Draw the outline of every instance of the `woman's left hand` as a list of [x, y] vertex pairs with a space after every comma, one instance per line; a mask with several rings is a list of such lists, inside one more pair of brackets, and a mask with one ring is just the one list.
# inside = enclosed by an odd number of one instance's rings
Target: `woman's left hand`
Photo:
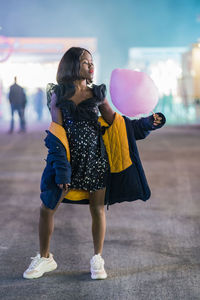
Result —
[[154, 120], [153, 125], [156, 126], [160, 124], [161, 124], [162, 116], [161, 118], [158, 114], [154, 113], [153, 116]]

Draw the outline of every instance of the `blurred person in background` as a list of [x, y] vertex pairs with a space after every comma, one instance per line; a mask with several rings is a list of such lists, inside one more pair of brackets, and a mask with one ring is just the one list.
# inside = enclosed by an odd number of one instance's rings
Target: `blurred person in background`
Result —
[[14, 77], [14, 83], [10, 88], [9, 94], [9, 98], [11, 110], [11, 121], [9, 133], [13, 133], [14, 129], [14, 113], [17, 112], [20, 120], [20, 128], [18, 132], [20, 133], [24, 133], [26, 130], [25, 113], [25, 109], [27, 102], [26, 95], [23, 88], [19, 85], [17, 83], [17, 77]]
[[34, 96], [34, 107], [35, 111], [37, 114], [37, 120], [40, 121], [42, 120], [43, 113], [44, 101], [44, 93], [42, 89], [40, 88], [38, 88], [36, 94]]

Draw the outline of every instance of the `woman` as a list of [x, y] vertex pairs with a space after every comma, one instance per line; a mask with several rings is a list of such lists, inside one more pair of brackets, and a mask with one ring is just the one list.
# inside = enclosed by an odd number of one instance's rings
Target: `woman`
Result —
[[[52, 255], [49, 251], [50, 238], [53, 232], [54, 224], [54, 215], [61, 202], [65, 202], [66, 198], [74, 191], [84, 191], [88, 193], [88, 199], [92, 220], [92, 230], [94, 249], [94, 255], [90, 261], [91, 279], [105, 279], [107, 276], [104, 266], [104, 261], [102, 255], [106, 226], [104, 206], [106, 188], [111, 171], [110, 162], [107, 151], [103, 142], [102, 135], [107, 128], [111, 127], [115, 117], [115, 113], [111, 108], [105, 98], [105, 85], [96, 86], [91, 84], [93, 80], [94, 67], [92, 57], [89, 51], [85, 49], [76, 47], [71, 47], [64, 55], [59, 64], [57, 75], [58, 86], [51, 85], [51, 93], [50, 106], [52, 121], [55, 131], [49, 131], [45, 142], [49, 151], [47, 159], [47, 165], [43, 173], [41, 184], [41, 198], [43, 202], [40, 211], [39, 231], [40, 245], [40, 254], [34, 257], [29, 267], [23, 274], [24, 278], [37, 278], [41, 276], [46, 272], [56, 269], [57, 265]], [[64, 138], [56, 137], [56, 130], [64, 130], [69, 144], [70, 154], [66, 154], [63, 146], [61, 142]], [[161, 124], [162, 116], [154, 113], [152, 127]], [[101, 126], [98, 119], [98, 107], [105, 122], [106, 126]], [[66, 145], [66, 141], [62, 142]]]

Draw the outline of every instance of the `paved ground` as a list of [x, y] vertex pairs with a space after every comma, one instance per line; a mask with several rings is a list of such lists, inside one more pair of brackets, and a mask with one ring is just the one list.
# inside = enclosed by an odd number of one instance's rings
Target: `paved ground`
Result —
[[0, 274], [0, 299], [31, 300], [49, 299], [122, 300], [150, 300], [200, 299], [200, 150], [200, 127], [186, 127], [166, 128], [152, 134], [145, 140], [138, 142], [143, 163], [152, 191], [152, 198], [147, 202], [137, 201], [133, 203], [115, 204], [107, 213], [107, 232], [104, 250], [104, 256], [109, 278], [104, 281], [91, 281], [89, 274], [89, 260], [92, 255], [91, 221], [88, 207], [62, 204], [57, 212], [55, 220], [55, 230], [52, 241], [51, 249], [58, 264], [58, 269], [37, 280], [24, 280], [21, 275], [30, 262], [30, 257], [35, 255], [38, 250], [38, 238], [37, 233], [39, 209], [39, 183], [42, 170], [45, 164], [44, 159], [46, 154], [46, 150], [43, 145], [44, 132], [37, 131], [22, 135], [16, 133], [11, 136], [1, 131], [0, 138], [0, 256], [1, 261]]

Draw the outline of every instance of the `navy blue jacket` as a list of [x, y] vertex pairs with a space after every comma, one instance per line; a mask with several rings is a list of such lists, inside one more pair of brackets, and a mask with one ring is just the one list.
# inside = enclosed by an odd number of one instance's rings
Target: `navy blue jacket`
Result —
[[[136, 143], [137, 140], [141, 140], [148, 136], [151, 130], [155, 130], [162, 127], [166, 121], [164, 115], [160, 113], [158, 113], [162, 118], [162, 123], [157, 126], [152, 125], [154, 120], [153, 116], [148, 117], [137, 120], [132, 120], [127, 117], [123, 116], [125, 122], [130, 154], [132, 165], [126, 169], [118, 173], [110, 173], [107, 182], [106, 191], [105, 204], [111, 205], [117, 202], [132, 201], [139, 199], [145, 201], [149, 199], [151, 194], [145, 174], [142, 165]], [[66, 149], [60, 140], [53, 134], [49, 131], [47, 131], [47, 136], [45, 139], [45, 144], [48, 149], [48, 153], [46, 162], [46, 166], [42, 175], [41, 184], [41, 199], [46, 206], [52, 209], [54, 209], [61, 195], [61, 190], [56, 184], [70, 183], [71, 179], [71, 169], [70, 164], [67, 159]], [[66, 198], [62, 201], [66, 203], [88, 204], [90, 200], [86, 199], [78, 201], [67, 200]]]

